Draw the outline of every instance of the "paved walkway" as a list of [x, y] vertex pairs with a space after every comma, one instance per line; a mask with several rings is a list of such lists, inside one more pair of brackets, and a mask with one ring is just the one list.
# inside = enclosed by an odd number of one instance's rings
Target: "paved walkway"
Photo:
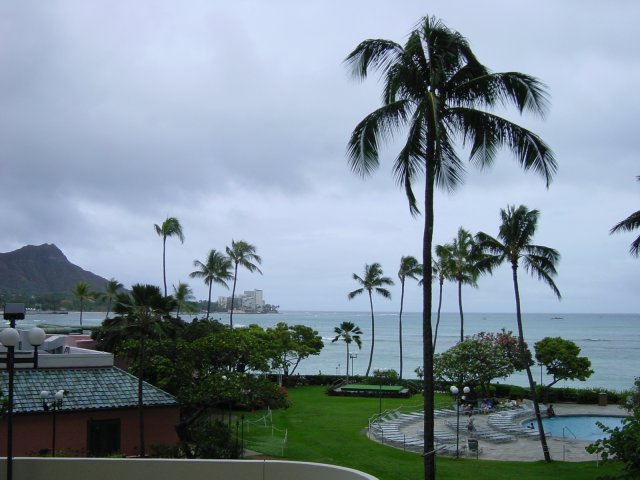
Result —
[[[494, 443], [487, 440], [479, 439], [479, 443], [481, 450], [480, 459], [523, 461], [538, 461], [544, 459], [539, 438], [535, 437], [529, 438], [516, 436], [514, 441], [506, 443]], [[597, 455], [586, 452], [585, 447], [593, 442], [579, 440], [548, 437], [547, 442], [552, 459], [566, 461], [582, 461], [597, 460]], [[615, 405], [604, 406], [592, 405], [564, 404], [554, 404], [554, 409], [557, 415], [627, 415], [627, 411], [622, 407]], [[421, 417], [417, 417], [415, 421], [404, 423], [398, 430], [408, 438], [423, 438], [423, 422]], [[460, 446], [467, 444], [466, 416], [460, 416]], [[435, 418], [435, 429], [443, 430], [449, 428], [446, 424], [456, 417], [454, 416]], [[488, 415], [479, 414], [473, 417], [477, 428], [488, 427]]]

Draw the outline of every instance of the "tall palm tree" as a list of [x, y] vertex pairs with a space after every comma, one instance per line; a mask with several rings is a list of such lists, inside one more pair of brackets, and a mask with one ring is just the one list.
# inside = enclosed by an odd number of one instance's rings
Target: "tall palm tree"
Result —
[[[334, 328], [334, 333], [337, 335], [332, 339], [332, 343], [341, 340], [345, 342], [346, 346], [346, 380], [349, 381], [349, 370], [350, 348], [350, 343], [355, 342], [359, 349], [361, 349], [362, 342], [360, 337], [362, 333], [361, 329], [352, 322], [345, 321], [338, 326]], [[353, 371], [351, 373], [353, 376]]]
[[482, 253], [478, 248], [474, 239], [470, 232], [462, 228], [460, 228], [456, 237], [449, 246], [450, 253], [449, 260], [449, 270], [452, 278], [457, 282], [458, 288], [458, 303], [460, 319], [460, 342], [464, 342], [464, 316], [462, 302], [462, 286], [467, 284], [477, 289], [477, 280], [481, 272], [479, 266], [479, 262], [482, 257]]
[[423, 270], [422, 266], [416, 258], [412, 256], [403, 256], [401, 259], [398, 275], [401, 285], [401, 295], [399, 317], [399, 350], [400, 360], [399, 379], [402, 379], [403, 369], [403, 352], [402, 323], [403, 307], [405, 288], [405, 282], [406, 278], [410, 278], [419, 281]]
[[[424, 17], [410, 34], [404, 46], [390, 40], [372, 39], [363, 41], [345, 59], [355, 78], [365, 79], [371, 71], [381, 73], [383, 80], [383, 105], [368, 115], [355, 127], [348, 144], [348, 155], [351, 168], [357, 175], [368, 176], [379, 167], [380, 145], [404, 127], [407, 132], [406, 141], [395, 161], [394, 176], [406, 192], [411, 214], [419, 214], [418, 201], [413, 191], [413, 183], [424, 178], [423, 278], [429, 278], [432, 261], [432, 245], [434, 221], [434, 193], [436, 185], [451, 189], [462, 182], [464, 167], [456, 152], [454, 141], [456, 136], [470, 147], [470, 161], [482, 168], [492, 164], [499, 147], [506, 146], [512, 151], [525, 170], [534, 170], [544, 177], [548, 185], [556, 169], [556, 163], [550, 149], [537, 135], [489, 111], [494, 107], [512, 104], [521, 112], [528, 111], [542, 116], [546, 110], [547, 99], [544, 87], [536, 78], [516, 72], [492, 73], [477, 60], [465, 38], [433, 17]], [[423, 285], [423, 335], [425, 432], [424, 457], [425, 479], [435, 479], [434, 438], [434, 409], [433, 350], [431, 320], [432, 298], [432, 283], [425, 281]]]
[[195, 299], [192, 290], [188, 284], [183, 282], [179, 282], [177, 288], [174, 284], [173, 288], [174, 292], [173, 297], [176, 302], [176, 318], [177, 320], [182, 309], [185, 313], [193, 313], [197, 312], [197, 308], [192, 304]]
[[350, 300], [366, 291], [368, 294], [371, 313], [371, 344], [369, 361], [365, 376], [368, 377], [371, 368], [375, 341], [375, 324], [373, 303], [372, 296], [373, 290], [385, 298], [391, 299], [391, 293], [383, 286], [388, 285], [392, 285], [395, 283], [388, 277], [384, 277], [380, 263], [374, 263], [370, 265], [366, 264], [364, 270], [364, 276], [362, 277], [353, 272], [352, 277], [361, 287], [349, 293], [348, 298]]
[[541, 444], [545, 460], [550, 461], [550, 456], [545, 435], [536, 393], [535, 385], [526, 351], [523, 329], [520, 296], [518, 281], [518, 268], [521, 262], [527, 272], [548, 284], [556, 296], [560, 299], [561, 295], [553, 279], [557, 272], [555, 266], [559, 259], [559, 253], [554, 249], [549, 247], [536, 245], [531, 243], [536, 230], [539, 214], [539, 210], [529, 210], [526, 206], [522, 205], [517, 208], [510, 206], [505, 210], [501, 209], [500, 213], [502, 222], [499, 228], [498, 239], [494, 238], [482, 232], [477, 234], [477, 239], [486, 256], [483, 261], [488, 271], [503, 263], [509, 263], [511, 267], [515, 298], [519, 346], [521, 358], [527, 373], [531, 394], [534, 401], [534, 408], [540, 434]]
[[176, 305], [171, 297], [164, 297], [157, 286], [136, 284], [132, 286], [131, 294], [123, 293], [119, 294], [114, 307], [114, 312], [119, 315], [116, 321], [120, 327], [127, 331], [129, 336], [139, 340], [138, 363], [138, 402], [139, 424], [139, 450], [141, 458], [145, 456], [144, 413], [143, 384], [145, 361], [145, 340], [160, 331], [160, 323], [163, 318], [168, 316]]
[[[610, 231], [610, 234], [621, 232], [626, 232], [640, 229], [640, 210], [633, 213], [628, 217], [614, 226]], [[630, 247], [630, 254], [633, 256], [638, 257], [640, 253], [640, 234], [632, 243]], [[640, 181], [640, 175], [636, 179]]]
[[79, 322], [81, 328], [83, 325], [83, 319], [84, 301], [91, 301], [95, 298], [96, 294], [90, 290], [89, 284], [81, 281], [77, 283], [74, 287], [72, 291], [73, 296], [80, 301], [80, 315]]
[[236, 284], [239, 265], [251, 272], [256, 272], [263, 274], [256, 264], [261, 264], [262, 260], [260, 256], [256, 254], [256, 247], [242, 240], [235, 242], [237, 241], [232, 240], [231, 247], [226, 247], [226, 252], [233, 264], [234, 269], [233, 278], [232, 300], [230, 314], [230, 325], [233, 329], [233, 315], [235, 298]]
[[450, 262], [451, 250], [450, 246], [444, 245], [436, 245], [435, 252], [437, 258], [432, 260], [432, 278], [438, 280], [439, 288], [439, 296], [435, 329], [433, 339], [433, 351], [435, 351], [439, 326], [441, 314], [442, 299], [443, 287], [444, 281], [452, 278], [450, 268]]
[[181, 224], [177, 218], [173, 217], [169, 217], [160, 225], [154, 224], [155, 231], [163, 240], [163, 274], [164, 292], [164, 296], [167, 296], [166, 267], [166, 241], [168, 237], [178, 237], [181, 243], [184, 243], [184, 237]]
[[209, 253], [204, 263], [198, 260], [194, 260], [193, 265], [200, 269], [190, 273], [190, 278], [200, 278], [204, 279], [204, 283], [209, 286], [208, 294], [207, 319], [210, 314], [212, 287], [214, 283], [223, 286], [228, 289], [226, 281], [235, 277], [230, 273], [231, 264], [231, 260], [227, 257], [213, 248]]
[[108, 318], [110, 313], [113, 302], [116, 298], [119, 290], [120, 290], [124, 287], [122, 283], [118, 282], [116, 279], [112, 278], [105, 284], [105, 292], [99, 295], [101, 299], [108, 302], [107, 307], [105, 318], [106, 319]]

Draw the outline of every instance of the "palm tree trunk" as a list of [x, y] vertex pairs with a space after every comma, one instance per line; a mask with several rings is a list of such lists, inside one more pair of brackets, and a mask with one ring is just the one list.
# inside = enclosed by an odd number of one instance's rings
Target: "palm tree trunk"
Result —
[[439, 283], [439, 298], [437, 314], [437, 319], [434, 336], [433, 343], [433, 351], [435, 351], [437, 339], [438, 331], [440, 320], [441, 309], [442, 301], [442, 296], [444, 279], [442, 279]]
[[79, 321], [81, 329], [83, 325], [82, 318], [83, 320], [83, 299], [81, 296], [80, 301], [80, 316]]
[[462, 281], [458, 281], [458, 301], [460, 317], [460, 342], [464, 342], [464, 317], [462, 303]]
[[527, 357], [525, 348], [519, 291], [517, 272], [517, 264], [512, 265], [514, 290], [515, 294], [518, 333], [520, 353], [522, 361], [525, 366], [529, 384], [530, 390], [534, 405], [534, 412], [536, 417], [541, 445], [543, 452], [545, 462], [551, 462], [550, 454], [547, 443], [540, 411], [539, 403], [537, 398], [535, 384]]
[[375, 326], [373, 306], [372, 299], [372, 294], [369, 290], [369, 295], [371, 314], [371, 333], [372, 331], [371, 343], [370, 356], [368, 366], [366, 372], [365, 377], [368, 377], [371, 369], [375, 340]]
[[108, 306], [105, 317], [105, 320], [108, 319], [111, 308], [112, 303], [112, 299], [110, 296]]
[[404, 278], [401, 283], [401, 297], [399, 317], [399, 350], [400, 360], [399, 379], [402, 380], [403, 370], [403, 354], [402, 331], [402, 322], [403, 306], [403, 302], [405, 285]]
[[212, 285], [213, 281], [210, 281], [209, 283], [208, 300], [207, 315], [207, 319], [208, 319], [210, 315], [211, 299]]
[[164, 293], [165, 298], [167, 295], [166, 273], [166, 236], [163, 236], [163, 275]]
[[424, 423], [423, 427], [424, 435], [424, 449], [423, 456], [424, 476], [425, 480], [436, 480], [436, 471], [434, 437], [434, 396], [435, 388], [433, 376], [433, 353], [431, 316], [432, 302], [432, 282], [425, 280], [431, 278], [434, 213], [434, 197], [435, 173], [434, 164], [436, 143], [434, 136], [433, 121], [429, 121], [427, 145], [425, 193], [425, 206], [424, 210], [425, 222], [423, 236], [423, 287], [423, 368], [424, 378], [423, 393]]
[[236, 263], [235, 262], [234, 275], [234, 279], [232, 293], [232, 297], [230, 313], [230, 327], [233, 328], [233, 317], [235, 298], [236, 285], [237, 277], [238, 264]]
[[144, 333], [142, 333], [140, 340], [139, 363], [138, 386], [138, 402], [139, 424], [139, 449], [141, 457], [145, 457], [144, 428], [144, 414], [143, 391], [144, 357]]
[[346, 380], [348, 384], [349, 382], [349, 343], [347, 343], [346, 346], [347, 346], [346, 365]]

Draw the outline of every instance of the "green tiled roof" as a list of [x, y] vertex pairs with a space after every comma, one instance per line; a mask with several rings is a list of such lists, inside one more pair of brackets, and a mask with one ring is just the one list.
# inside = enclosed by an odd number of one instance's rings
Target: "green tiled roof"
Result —
[[[116, 367], [93, 368], [28, 369], [16, 369], [14, 379], [14, 413], [43, 412], [40, 392], [47, 389], [52, 395], [57, 391], [62, 389], [66, 391], [60, 411], [92, 410], [136, 407], [138, 403], [138, 378]], [[177, 405], [175, 398], [162, 390], [145, 382], [143, 386], [143, 401], [145, 406], [166, 406]], [[3, 368], [0, 372], [0, 388], [5, 397], [8, 392], [8, 372]]]

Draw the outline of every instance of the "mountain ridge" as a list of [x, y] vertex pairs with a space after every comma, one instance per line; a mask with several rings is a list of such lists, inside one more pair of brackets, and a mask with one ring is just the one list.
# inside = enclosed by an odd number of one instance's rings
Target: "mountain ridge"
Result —
[[9, 295], [36, 295], [57, 294], [70, 295], [73, 288], [79, 282], [86, 282], [93, 291], [103, 291], [108, 280], [92, 272], [85, 270], [69, 261], [62, 251], [54, 244], [44, 244], [38, 245], [27, 245], [11, 252], [0, 253], [0, 294]]

